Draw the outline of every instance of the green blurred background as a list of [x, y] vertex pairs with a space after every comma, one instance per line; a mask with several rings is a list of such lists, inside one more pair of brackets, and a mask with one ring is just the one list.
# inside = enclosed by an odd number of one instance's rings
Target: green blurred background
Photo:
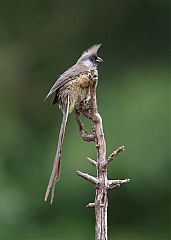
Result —
[[[169, 198], [170, 194], [169, 169], [169, 43], [169, 0], [130, 0], [110, 1], [92, 0], [81, 1], [31, 0], [27, 1], [15, 0], [2, 0], [0, 10], [0, 159], [0, 240], [56, 240], [81, 240], [94, 239], [94, 211], [84, 207], [88, 202], [92, 202], [96, 191], [90, 184], [76, 176], [75, 171], [78, 169], [95, 175], [95, 171], [86, 159], [87, 156], [95, 158], [95, 147], [93, 143], [83, 142], [79, 135], [77, 126], [72, 113], [69, 118], [63, 149], [62, 171], [60, 181], [57, 185], [54, 204], [45, 203], [43, 199], [49, 178], [55, 153], [58, 134], [62, 115], [57, 106], [50, 109], [50, 101], [44, 103], [44, 98], [57, 77], [77, 60], [83, 50], [96, 43], [104, 43], [99, 52], [104, 61], [99, 67], [98, 102], [100, 114], [102, 114], [108, 154], [121, 145], [125, 145], [126, 151], [120, 154], [110, 166], [109, 171], [109, 179], [126, 178], [131, 178], [130, 184], [123, 186], [116, 191], [109, 192], [109, 240], [162, 240], [169, 239]], [[91, 125], [86, 121], [88, 130]]]

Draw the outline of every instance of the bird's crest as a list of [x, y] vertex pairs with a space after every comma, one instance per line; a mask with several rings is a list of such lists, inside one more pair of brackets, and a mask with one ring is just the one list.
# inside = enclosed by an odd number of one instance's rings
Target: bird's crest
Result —
[[102, 44], [98, 44], [94, 45], [82, 53], [81, 57], [79, 58], [77, 62], [78, 62], [84, 58], [84, 57], [88, 55], [88, 56], [93, 55], [97, 55], [97, 52], [100, 47]]
[[81, 56], [81, 57], [87, 55], [97, 55], [97, 52], [100, 47], [102, 44], [97, 44], [95, 45], [94, 45], [85, 51], [83, 53]]

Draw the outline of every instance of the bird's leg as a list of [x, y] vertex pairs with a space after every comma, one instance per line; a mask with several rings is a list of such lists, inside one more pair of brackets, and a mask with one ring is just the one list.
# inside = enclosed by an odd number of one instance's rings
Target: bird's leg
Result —
[[75, 106], [75, 114], [80, 114], [80, 106]]
[[85, 99], [85, 101], [84, 99], [81, 103], [80, 101], [80, 108], [83, 109], [85, 110], [83, 111], [91, 111], [91, 105], [90, 100]]

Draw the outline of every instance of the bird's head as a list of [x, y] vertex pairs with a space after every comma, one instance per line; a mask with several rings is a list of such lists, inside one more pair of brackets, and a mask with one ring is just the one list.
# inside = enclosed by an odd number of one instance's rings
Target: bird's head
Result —
[[90, 48], [84, 52], [83, 53], [79, 59], [78, 59], [77, 63], [83, 65], [88, 66], [86, 67], [92, 68], [97, 67], [98, 63], [103, 61], [99, 56], [98, 58], [97, 52], [101, 45], [102, 44], [97, 44], [99, 45], [95, 45]]

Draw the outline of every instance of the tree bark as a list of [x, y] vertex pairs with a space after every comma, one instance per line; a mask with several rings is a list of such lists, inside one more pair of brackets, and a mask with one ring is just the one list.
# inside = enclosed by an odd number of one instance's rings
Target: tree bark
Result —
[[[88, 159], [92, 165], [96, 167], [97, 172], [97, 176], [96, 178], [85, 173], [78, 171], [77, 172], [78, 175], [87, 180], [96, 186], [96, 190], [95, 201], [94, 203], [90, 203], [85, 207], [90, 208], [95, 208], [95, 218], [96, 222], [95, 231], [95, 240], [107, 240], [108, 238], [107, 229], [108, 231], [107, 222], [108, 198], [107, 194], [108, 190], [118, 188], [121, 184], [128, 183], [130, 179], [118, 180], [107, 180], [107, 171], [109, 164], [120, 152], [124, 151], [124, 146], [120, 147], [115, 151], [107, 158], [106, 155], [106, 144], [104, 136], [103, 128], [102, 119], [98, 111], [96, 95], [97, 80], [96, 75], [92, 80], [90, 86], [91, 97], [92, 105], [91, 107], [84, 105], [80, 105], [79, 111], [76, 111], [75, 114], [78, 125], [79, 126], [80, 134], [84, 141], [94, 141], [96, 144], [96, 161], [89, 158]], [[89, 134], [83, 129], [83, 125], [80, 119], [80, 112], [86, 117], [93, 121], [93, 134]]]

